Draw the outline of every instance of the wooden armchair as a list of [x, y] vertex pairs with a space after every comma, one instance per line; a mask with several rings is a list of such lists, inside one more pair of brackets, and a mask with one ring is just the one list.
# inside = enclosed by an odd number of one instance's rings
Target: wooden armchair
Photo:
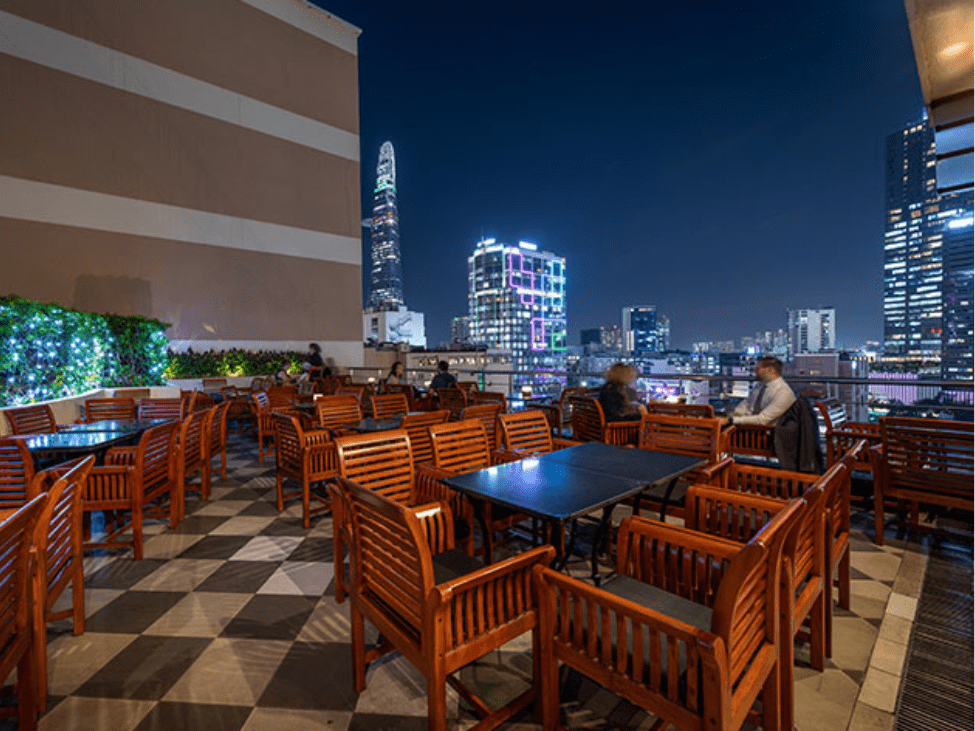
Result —
[[[113, 448], [107, 451], [104, 465], [91, 468], [83, 497], [83, 510], [88, 511], [116, 511], [111, 526], [106, 526], [107, 533], [102, 541], [86, 544], [86, 548], [112, 548], [132, 546], [134, 559], [141, 560], [143, 555], [143, 517], [159, 517], [167, 512], [161, 505], [143, 513], [144, 509], [158, 500], [168, 498], [168, 513], [170, 528], [175, 529], [178, 523], [178, 491], [176, 461], [176, 440], [180, 425], [175, 421], [146, 430], [137, 447]], [[120, 537], [131, 526], [132, 538], [126, 541]], [[128, 522], [121, 515], [126, 512], [130, 514]]]
[[32, 599], [31, 543], [36, 523], [48, 497], [43, 494], [33, 498], [0, 524], [0, 554], [5, 558], [0, 564], [0, 593], [5, 599], [0, 609], [0, 683], [5, 682], [16, 667], [17, 673], [16, 685], [18, 728], [22, 731], [36, 729], [38, 710], [37, 699], [36, 654], [34, 650], [34, 632], [44, 632], [43, 628], [33, 628], [31, 605]]
[[529, 410], [516, 413], [499, 415], [498, 420], [500, 427], [500, 446], [505, 458], [518, 459], [531, 455], [545, 454], [582, 443], [553, 437], [549, 422], [544, 413], [537, 410]]
[[[33, 494], [47, 493], [48, 499], [40, 513], [33, 533], [32, 548], [35, 564], [33, 580], [33, 600], [34, 650], [37, 667], [37, 699], [39, 711], [44, 711], [47, 706], [47, 646], [46, 623], [71, 617], [74, 635], [82, 635], [85, 629], [84, 574], [82, 544], [82, 494], [90, 471], [94, 463], [94, 456], [89, 456], [38, 474], [35, 478]], [[70, 583], [72, 590], [72, 604], [69, 609], [53, 612], [53, 605]]]
[[569, 387], [562, 390], [559, 399], [548, 403], [533, 404], [532, 408], [543, 412], [548, 420], [554, 435], [561, 436], [572, 426], [572, 397], [592, 395], [593, 389], [581, 387]]
[[[830, 399], [815, 402], [826, 429], [825, 436], [827, 465], [831, 466], [841, 459], [861, 440], [866, 440], [868, 447], [881, 444], [881, 425], [848, 421], [845, 406], [834, 400]], [[863, 452], [854, 462], [853, 470], [872, 471], [872, 464], [869, 457], [869, 452]]]
[[638, 440], [640, 424], [638, 420], [633, 421], [607, 422], [601, 405], [596, 398], [572, 396], [570, 400], [572, 412], [572, 422], [573, 438], [579, 441], [598, 441], [619, 446], [636, 445]]
[[726, 447], [727, 451], [734, 455], [740, 455], [760, 457], [767, 460], [775, 459], [774, 442], [774, 426], [757, 424], [735, 424], [733, 430], [729, 430], [729, 436]]
[[646, 407], [647, 413], [654, 415], [679, 416], [705, 418], [711, 419], [715, 418], [713, 407], [709, 404], [696, 404], [676, 403], [651, 399], [647, 402]]
[[875, 479], [874, 500], [876, 545], [883, 545], [885, 522], [885, 500], [906, 503], [910, 508], [910, 526], [919, 529], [919, 505], [923, 503], [973, 512], [975, 473], [973, 455], [973, 424], [969, 422], [891, 417], [882, 417], [880, 421], [882, 442], [871, 448]]
[[138, 419], [170, 419], [181, 422], [185, 413], [181, 398], [144, 398], [139, 402], [138, 413]]
[[364, 400], [366, 389], [365, 385], [359, 384], [349, 384], [338, 385], [334, 393], [335, 396], [350, 396], [355, 398], [360, 405], [360, 409]]
[[[205, 429], [211, 411], [193, 411], [183, 421], [180, 427], [176, 449], [177, 485], [176, 498], [178, 506], [178, 520], [182, 521], [185, 517], [186, 493], [197, 486], [204, 501], [209, 499], [209, 484], [206, 478], [206, 471], [204, 457], [205, 442], [207, 437]], [[200, 481], [198, 485], [190, 482], [191, 478], [199, 474]]]
[[401, 394], [406, 398], [408, 404], [407, 413], [415, 410], [413, 405], [414, 395], [413, 386], [408, 384], [385, 384], [383, 390], [384, 395]]
[[11, 409], [6, 409], [4, 413], [10, 427], [12, 435], [46, 433], [54, 433], [58, 431], [58, 426], [51, 407], [46, 404], [41, 404]]
[[370, 400], [371, 401], [373, 417], [378, 420], [390, 418], [396, 416], [405, 416], [409, 410], [409, 403], [406, 396], [401, 393], [391, 393], [380, 396], [372, 396]]
[[638, 517], [623, 519], [618, 532], [617, 576], [598, 588], [544, 567], [534, 569], [540, 616], [542, 720], [545, 731], [559, 729], [558, 663], [562, 662], [658, 717], [655, 730], [670, 724], [682, 729], [739, 730], [760, 695], [762, 700], [761, 726], [767, 731], [781, 729], [779, 663], [779, 581], [783, 543], [806, 507], [800, 500], [777, 514], [747, 545]]
[[466, 407], [461, 411], [460, 420], [475, 420], [479, 421], [483, 424], [488, 441], [489, 446], [493, 449], [497, 449], [499, 442], [499, 438], [497, 424], [497, 419], [501, 411], [501, 404], [498, 402], [485, 402], [480, 404], [470, 405]]
[[[447, 423], [429, 427], [433, 449], [433, 468], [447, 475], [463, 474], [490, 467], [499, 461], [492, 456], [485, 429], [481, 421], [467, 420]], [[481, 528], [484, 559], [487, 564], [493, 561], [494, 533], [505, 530], [522, 521], [529, 520], [529, 516], [501, 506], [494, 506], [486, 500], [474, 514]], [[469, 515], [470, 509], [460, 507], [461, 496], [445, 487], [447, 494], [439, 497], [444, 500], [449, 500], [456, 515], [461, 509]]]
[[414, 464], [419, 465], [433, 462], [433, 448], [429, 430], [431, 426], [446, 423], [449, 417], [449, 412], [445, 410], [409, 413], [404, 418], [400, 427], [408, 432], [413, 454]]
[[[781, 701], [784, 719], [792, 719], [794, 715], [793, 669], [793, 639], [808, 621], [811, 667], [822, 672], [830, 647], [826, 634], [832, 623], [827, 618], [831, 613], [831, 602], [826, 595], [826, 561], [829, 553], [826, 544], [826, 492], [831, 492], [847, 479], [847, 467], [841, 464], [836, 466], [805, 493], [802, 499], [808, 506], [783, 546], [784, 565], [782, 579], [780, 647]], [[688, 528], [739, 541], [747, 541], [791, 502], [737, 491], [698, 485], [688, 491], [685, 521]]]
[[85, 404], [85, 412], [84, 423], [90, 423], [107, 420], [131, 420], [136, 418], [137, 411], [135, 399], [130, 398], [108, 398], [104, 399], [86, 399]]
[[220, 480], [226, 480], [227, 452], [226, 448], [227, 436], [227, 417], [233, 402], [225, 401], [213, 409], [204, 425], [204, 477], [207, 487], [207, 494], [209, 494], [213, 479], [213, 460], [220, 458]]
[[451, 387], [438, 390], [439, 406], [440, 410], [447, 410], [450, 414], [450, 421], [457, 421], [461, 419], [461, 415], [468, 402], [468, 397], [466, 392], [458, 387]]
[[[396, 649], [427, 678], [429, 729], [446, 730], [446, 685], [453, 685], [481, 718], [478, 729], [493, 729], [526, 708], [535, 698], [535, 687], [494, 711], [451, 674], [526, 632], [533, 632], [533, 646], [538, 647], [538, 619], [530, 573], [533, 567], [547, 564], [555, 556], [552, 547], [540, 547], [490, 566], [483, 566], [454, 550], [453, 522], [449, 507], [441, 503], [408, 507], [346, 480], [338, 481], [349, 505], [353, 539], [351, 609], [352, 660], [355, 691], [365, 691], [367, 664]], [[366, 650], [363, 621], [367, 620], [378, 629], [385, 641], [382, 647]]]
[[342, 430], [343, 426], [357, 422], [363, 419], [363, 413], [360, 401], [354, 396], [347, 394], [337, 394], [332, 396], [321, 397], [315, 401], [316, 409], [315, 427], [327, 429], [335, 436], [347, 434], [349, 430]]
[[468, 395], [470, 405], [476, 405], [494, 403], [500, 404], [500, 413], [507, 413], [508, 409], [507, 398], [503, 392], [483, 391], [479, 391], [475, 390]]
[[[332, 510], [332, 502], [327, 491], [323, 495], [311, 490], [312, 483], [326, 483], [339, 475], [336, 449], [328, 431], [320, 429], [305, 431], [296, 417], [289, 414], [273, 412], [272, 417], [275, 424], [276, 452], [276, 484], [277, 506], [279, 512], [284, 510], [284, 479], [288, 478], [298, 483], [300, 490], [287, 494], [289, 498], [299, 493], [302, 500], [302, 523], [305, 530], [311, 527], [311, 517]], [[313, 510], [311, 506], [312, 499], [321, 504]]]
[[31, 496], [30, 489], [34, 475], [33, 460], [23, 438], [0, 438], [0, 509], [6, 509], [20, 507], [26, 503]]
[[265, 391], [270, 406], [272, 410], [287, 409], [293, 408], [297, 402], [298, 396], [297, 386], [291, 385], [287, 386], [271, 386]]
[[[298, 417], [298, 411], [293, 408], [293, 404], [289, 406], [272, 406], [266, 392], [258, 392], [251, 395], [252, 404], [251, 408], [257, 429], [259, 464], [263, 464], [263, 455], [265, 451], [269, 453], [274, 451], [275, 439], [275, 422], [272, 416], [273, 413], [280, 413]], [[265, 449], [265, 444], [269, 440], [271, 444], [270, 448]]]

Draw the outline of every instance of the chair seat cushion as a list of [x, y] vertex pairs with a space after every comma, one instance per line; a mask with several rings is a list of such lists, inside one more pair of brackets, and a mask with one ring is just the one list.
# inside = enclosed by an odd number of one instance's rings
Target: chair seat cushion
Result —
[[432, 556], [435, 583], [440, 584], [478, 570], [484, 566], [481, 561], [468, 555], [458, 547], [445, 552]]
[[629, 600], [654, 610], [669, 617], [679, 620], [705, 631], [711, 631], [712, 609], [625, 575], [616, 575], [602, 584], [601, 588], [615, 596]]

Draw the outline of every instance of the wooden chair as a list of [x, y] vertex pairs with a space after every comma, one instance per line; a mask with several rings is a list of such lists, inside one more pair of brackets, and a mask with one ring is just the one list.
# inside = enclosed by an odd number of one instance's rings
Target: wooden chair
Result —
[[[256, 427], [258, 442], [259, 464], [263, 464], [263, 457], [265, 450], [269, 453], [274, 451], [275, 439], [275, 422], [272, 417], [272, 413], [281, 413], [298, 417], [298, 411], [291, 406], [272, 406], [268, 398], [267, 393], [262, 391], [251, 395], [252, 404], [251, 408]], [[265, 449], [265, 441], [270, 441], [270, 447]]]
[[469, 401], [474, 393], [478, 392], [479, 388], [479, 385], [477, 381], [462, 381], [458, 380], [456, 383], [457, 388], [462, 391], [467, 395]]
[[593, 396], [594, 389], [582, 387], [569, 387], [563, 389], [558, 400], [550, 403], [544, 403], [534, 404], [531, 408], [543, 411], [548, 419], [555, 436], [561, 436], [571, 429], [572, 423], [572, 397], [585, 396]]
[[789, 471], [736, 462], [730, 458], [726, 458], [716, 464], [707, 466], [703, 470], [698, 482], [706, 484], [758, 495], [789, 500], [801, 496], [821, 477], [814, 474]]
[[0, 609], [0, 683], [5, 682], [16, 667], [17, 673], [16, 685], [18, 728], [23, 731], [36, 729], [38, 711], [37, 699], [36, 654], [34, 650], [34, 632], [42, 632], [44, 628], [34, 628], [31, 608], [33, 583], [30, 551], [34, 530], [41, 511], [48, 498], [46, 494], [36, 496], [0, 524], [0, 595], [5, 598]]
[[275, 410], [293, 408], [297, 402], [298, 393], [297, 386], [271, 386], [265, 390], [270, 407]]
[[197, 392], [188, 410], [184, 410], [187, 414], [194, 411], [205, 411], [215, 407], [216, 403], [217, 403], [215, 398], [209, 394]]
[[[433, 468], [449, 475], [461, 474], [487, 468], [498, 462], [492, 456], [485, 429], [481, 421], [467, 420], [431, 426], [430, 431], [433, 449]], [[485, 501], [480, 507], [480, 513], [475, 516], [481, 528], [484, 559], [487, 564], [493, 562], [494, 532], [505, 531], [521, 521], [530, 520], [529, 516]], [[452, 501], [452, 508], [457, 512], [460, 495]]]
[[396, 416], [405, 416], [409, 410], [409, 404], [406, 396], [401, 393], [393, 393], [380, 396], [372, 396], [370, 400], [372, 408], [373, 418], [378, 420], [390, 418]]
[[363, 403], [366, 389], [365, 385], [359, 384], [345, 384], [337, 386], [333, 395], [340, 396], [351, 396], [355, 398], [361, 407]]
[[460, 420], [476, 420], [481, 422], [484, 426], [490, 448], [497, 449], [499, 444], [499, 438], [497, 426], [497, 419], [501, 411], [501, 404], [495, 401], [472, 405], [467, 406], [461, 411]]
[[135, 399], [130, 398], [108, 398], [104, 399], [86, 399], [85, 404], [85, 412], [84, 423], [90, 423], [107, 420], [131, 420], [136, 418], [137, 411]]
[[[37, 667], [37, 701], [40, 712], [46, 710], [48, 697], [46, 623], [71, 617], [74, 636], [81, 635], [85, 629], [84, 571], [82, 545], [82, 494], [90, 471], [94, 463], [94, 456], [89, 456], [38, 474], [35, 478], [33, 493], [47, 493], [48, 499], [40, 513], [34, 530], [32, 552], [34, 556], [33, 597], [34, 650]], [[71, 608], [55, 612], [52, 607], [70, 583], [72, 590]]]
[[564, 663], [658, 717], [655, 730], [670, 724], [682, 729], [738, 730], [745, 723], [757, 698], [762, 697], [761, 726], [767, 731], [783, 728], [780, 707], [778, 589], [783, 545], [806, 506], [797, 500], [788, 509], [781, 511], [747, 545], [639, 517], [624, 518], [618, 532], [617, 577], [598, 588], [542, 566], [533, 570], [539, 596], [542, 718], [545, 731], [559, 728], [558, 663]]
[[182, 414], [190, 414], [194, 409], [194, 404], [199, 394], [196, 390], [181, 390], [181, 394], [180, 397]]
[[[879, 424], [849, 421], [844, 405], [833, 399], [828, 399], [815, 402], [825, 426], [825, 436], [827, 465], [831, 466], [841, 459], [859, 440], [866, 440], [868, 447], [881, 444], [881, 429]], [[854, 469], [864, 471], [873, 471], [868, 451], [854, 462]]]
[[[332, 502], [327, 492], [323, 495], [311, 490], [312, 483], [326, 483], [339, 475], [336, 445], [331, 441], [328, 431], [319, 429], [306, 431], [302, 427], [297, 417], [285, 413], [273, 412], [272, 417], [275, 423], [276, 453], [276, 484], [277, 506], [279, 512], [284, 511], [284, 479], [288, 478], [298, 483], [300, 489], [295, 493], [288, 493], [287, 498], [299, 493], [302, 501], [302, 523], [305, 530], [311, 527], [311, 517], [332, 510]], [[312, 498], [321, 505], [313, 510], [311, 506]]]
[[734, 455], [738, 455], [760, 457], [765, 460], [771, 460], [776, 458], [774, 447], [774, 426], [757, 424], [735, 424], [734, 429], [729, 432], [729, 438], [727, 442], [727, 451]]
[[849, 610], [851, 606], [851, 548], [850, 541], [851, 519], [851, 479], [854, 466], [868, 451], [868, 442], [864, 439], [854, 444], [840, 462], [846, 466], [845, 480], [832, 482], [826, 488], [824, 499], [826, 514], [826, 553], [825, 562], [827, 581], [826, 594], [827, 598], [826, 627], [826, 657], [832, 657], [832, 631], [833, 621], [832, 588], [835, 584], [838, 588], [838, 604], [842, 609]]
[[677, 403], [651, 399], [645, 404], [647, 413], [657, 415], [694, 417], [714, 419], [714, 412], [713, 407], [709, 404], [695, 404]]
[[469, 403], [473, 405], [477, 405], [489, 403], [495, 403], [500, 404], [500, 413], [507, 413], [508, 409], [507, 398], [503, 392], [483, 391], [476, 390], [469, 394]]
[[17, 408], [7, 409], [4, 413], [10, 427], [12, 435], [24, 434], [53, 433], [58, 432], [58, 426], [51, 407], [46, 404], [41, 404]]
[[[823, 671], [830, 644], [826, 634], [831, 625], [827, 618], [831, 611], [831, 601], [826, 594], [826, 560], [829, 552], [826, 543], [826, 493], [834, 490], [848, 480], [847, 467], [839, 463], [805, 492], [803, 499], [808, 507], [784, 544], [783, 557], [787, 558], [783, 568], [780, 608], [783, 623], [780, 632], [781, 701], [784, 719], [792, 719], [794, 715], [793, 664], [793, 640], [807, 621], [809, 626], [810, 664], [815, 670]], [[778, 513], [789, 505], [789, 501], [699, 485], [689, 488], [685, 513], [685, 522], [688, 528], [739, 541], [747, 541]]]
[[449, 412], [445, 410], [409, 413], [404, 418], [400, 427], [408, 432], [411, 444], [414, 464], [419, 465], [433, 462], [433, 448], [429, 430], [431, 426], [446, 423], [449, 417]]
[[316, 390], [316, 382], [308, 380], [297, 384], [296, 389], [296, 403], [309, 403], [313, 401]]
[[321, 397], [315, 401], [316, 409], [315, 425], [319, 428], [328, 429], [335, 435], [349, 433], [340, 427], [360, 421], [364, 417], [360, 401], [354, 396], [347, 394], [337, 394], [333, 396]]
[[[721, 422], [716, 419], [707, 419], [699, 417], [661, 415], [657, 414], [644, 414], [639, 423], [638, 448], [647, 450], [699, 457], [706, 462], [705, 466], [715, 465], [719, 461], [722, 442]], [[663, 504], [666, 487], [657, 487], [646, 491], [643, 497], [658, 503], [661, 510], [666, 511], [667, 505]], [[686, 473], [682, 477], [684, 484], [691, 484], [700, 480], [704, 468], [697, 468]], [[673, 491], [667, 504], [682, 505], [682, 496], [679, 491]]]
[[414, 395], [413, 385], [405, 384], [385, 384], [383, 390], [384, 395], [397, 394], [401, 394], [407, 399], [408, 405], [407, 413], [415, 410], [413, 405]]
[[573, 439], [580, 441], [598, 441], [619, 446], [636, 445], [638, 441], [640, 425], [639, 420], [614, 422], [606, 422], [601, 404], [595, 398], [574, 396], [570, 398], [572, 414], [572, 423]]
[[[134, 560], [141, 560], [143, 555], [143, 518], [161, 516], [167, 512], [160, 506], [145, 512], [144, 508], [163, 498], [168, 498], [168, 512], [170, 528], [175, 529], [178, 523], [178, 492], [176, 460], [176, 441], [180, 424], [173, 421], [144, 431], [137, 447], [111, 448], [106, 454], [105, 465], [91, 468], [83, 497], [83, 510], [88, 511], [114, 511], [114, 519], [111, 526], [106, 526], [107, 534], [102, 541], [85, 544], [87, 548], [113, 548], [132, 546]], [[131, 540], [124, 540], [120, 537], [131, 526], [132, 533]], [[125, 521], [123, 514], [130, 513], [129, 521]]]
[[[353, 539], [351, 609], [352, 659], [355, 692], [365, 691], [367, 665], [395, 648], [427, 679], [429, 730], [446, 730], [446, 685], [452, 685], [482, 719], [478, 729], [493, 729], [526, 708], [535, 698], [535, 686], [497, 710], [492, 710], [451, 674], [526, 632], [533, 632], [533, 645], [538, 648], [538, 620], [530, 573], [533, 567], [547, 564], [555, 556], [552, 547], [540, 547], [490, 566], [479, 566], [454, 550], [453, 522], [449, 507], [439, 503], [410, 508], [341, 478], [339, 483], [349, 505]], [[376, 627], [386, 642], [382, 647], [365, 649], [364, 620]], [[437, 560], [446, 553], [452, 557], [450, 562]]]
[[[177, 485], [176, 498], [178, 506], [178, 522], [185, 518], [186, 493], [197, 486], [204, 501], [209, 500], [209, 485], [206, 476], [204, 457], [205, 442], [207, 438], [205, 429], [211, 411], [193, 411], [182, 422], [177, 440], [176, 456], [177, 474]], [[198, 485], [190, 482], [191, 478], [199, 473], [200, 481]]]
[[467, 393], [459, 388], [451, 387], [438, 390], [439, 406], [440, 410], [447, 410], [450, 414], [450, 421], [457, 421], [461, 419], [461, 415], [468, 402]]
[[0, 438], [0, 509], [6, 509], [20, 507], [28, 501], [31, 486], [34, 474], [33, 460], [23, 438]]
[[874, 500], [876, 545], [883, 545], [885, 522], [885, 501], [905, 503], [910, 507], [910, 527], [919, 528], [919, 506], [926, 503], [973, 513], [975, 473], [973, 455], [973, 422], [891, 417], [881, 417], [880, 422], [882, 443], [871, 448], [875, 479]]
[[204, 426], [204, 478], [208, 495], [213, 481], [213, 460], [220, 458], [220, 480], [226, 480], [227, 452], [226, 448], [227, 436], [227, 416], [232, 405], [231, 401], [225, 401], [210, 411], [210, 415]]
[[516, 413], [499, 415], [500, 447], [507, 456], [519, 459], [530, 455], [545, 454], [582, 443], [553, 437], [549, 422], [544, 413], [537, 410], [529, 410]]
[[144, 398], [139, 402], [138, 413], [138, 419], [171, 419], [180, 422], [183, 420], [184, 412], [183, 404], [180, 398]]

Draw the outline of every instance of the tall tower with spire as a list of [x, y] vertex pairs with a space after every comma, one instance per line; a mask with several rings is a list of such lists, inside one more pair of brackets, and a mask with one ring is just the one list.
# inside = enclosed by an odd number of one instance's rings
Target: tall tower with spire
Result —
[[394, 146], [388, 141], [381, 146], [377, 170], [371, 229], [371, 269], [369, 307], [391, 309], [404, 306], [401, 254], [399, 240], [399, 228], [396, 195], [396, 179]]

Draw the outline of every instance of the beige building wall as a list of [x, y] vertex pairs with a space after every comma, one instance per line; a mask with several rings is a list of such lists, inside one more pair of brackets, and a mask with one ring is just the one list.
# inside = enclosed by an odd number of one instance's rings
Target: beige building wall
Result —
[[297, 0], [0, 0], [0, 254], [0, 295], [9, 294], [83, 310], [155, 317], [173, 325], [166, 333], [175, 347], [242, 347], [275, 349], [315, 340], [342, 366], [362, 363], [357, 28]]

